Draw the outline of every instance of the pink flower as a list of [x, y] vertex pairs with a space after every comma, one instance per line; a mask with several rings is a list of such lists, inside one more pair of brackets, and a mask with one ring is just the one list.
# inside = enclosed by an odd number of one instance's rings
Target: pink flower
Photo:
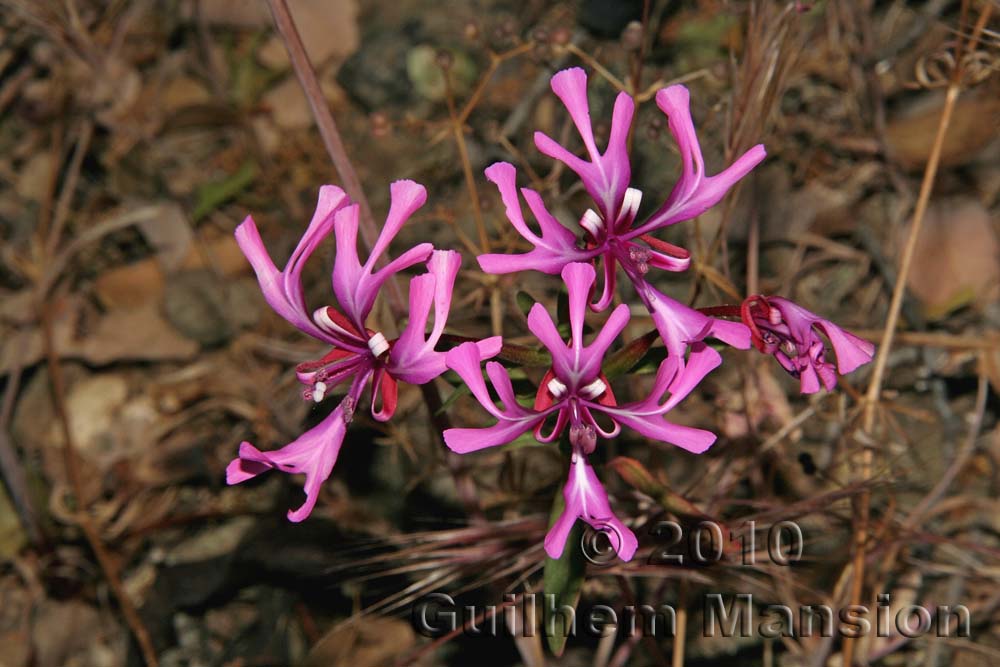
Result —
[[676, 139], [682, 159], [682, 174], [666, 201], [640, 225], [635, 222], [643, 193], [629, 186], [631, 173], [626, 141], [634, 113], [634, 103], [626, 93], [620, 93], [615, 102], [608, 145], [603, 154], [597, 149], [591, 125], [584, 70], [571, 67], [554, 75], [550, 86], [566, 107], [582, 139], [589, 159], [582, 159], [542, 133], [536, 133], [535, 141], [539, 151], [564, 163], [579, 176], [597, 208], [586, 210], [579, 223], [584, 231], [585, 247], [578, 247], [577, 235], [561, 225], [545, 208], [538, 193], [524, 187], [521, 191], [539, 225], [542, 235], [535, 234], [525, 223], [517, 194], [514, 166], [497, 162], [486, 170], [487, 178], [498, 186], [509, 220], [534, 249], [521, 255], [487, 254], [477, 257], [481, 267], [486, 273], [507, 273], [529, 269], [556, 275], [567, 263], [603, 259], [604, 284], [601, 296], [590, 307], [599, 312], [609, 307], [615, 292], [617, 267], [620, 263], [652, 317], [670, 354], [682, 357], [688, 345], [711, 336], [744, 350], [750, 346], [749, 333], [740, 323], [715, 320], [664, 295], [645, 278], [650, 266], [669, 271], [685, 271], [690, 264], [689, 252], [649, 236], [653, 231], [697, 216], [719, 202], [726, 192], [766, 156], [762, 145], [755, 146], [718, 175], [706, 176], [703, 157], [690, 113], [688, 89], [678, 85], [658, 91], [655, 102], [668, 117], [670, 131]]
[[[762, 352], [773, 355], [789, 373], [800, 380], [801, 393], [808, 394], [818, 392], [821, 384], [829, 391], [837, 385], [836, 373], [844, 375], [871, 361], [876, 348], [873, 344], [854, 335], [784, 298], [771, 296], [753, 295], [744, 300], [740, 310], [743, 321], [750, 329], [754, 345]], [[819, 333], [824, 334], [829, 340], [836, 355], [837, 367], [825, 359], [825, 344]]]
[[[345, 397], [322, 422], [279, 450], [263, 453], [248, 442], [241, 443], [238, 457], [227, 466], [227, 482], [234, 485], [274, 468], [287, 472], [305, 474], [306, 503], [287, 515], [291, 521], [302, 521], [313, 511], [321, 485], [332, 471], [349, 424], [368, 384], [372, 384], [371, 415], [378, 421], [390, 420], [397, 405], [397, 381], [415, 384], [427, 383], [445, 371], [445, 353], [434, 350], [447, 322], [455, 279], [462, 259], [455, 251], [435, 251], [430, 243], [420, 243], [377, 271], [375, 264], [406, 221], [427, 200], [424, 187], [412, 181], [395, 181], [391, 186], [391, 207], [383, 228], [365, 264], [361, 264], [357, 254], [358, 206], [349, 204], [345, 193], [335, 186], [322, 186], [315, 215], [282, 272], [277, 269], [264, 247], [252, 217], [248, 217], [235, 231], [237, 242], [254, 269], [266, 302], [290, 323], [311, 336], [332, 346], [331, 351], [321, 359], [300, 364], [296, 369], [299, 380], [306, 386], [303, 397], [319, 403], [337, 386], [350, 382]], [[398, 339], [389, 341], [382, 332], [369, 330], [365, 325], [381, 286], [397, 272], [425, 261], [428, 272], [410, 279], [409, 319]], [[340, 311], [329, 305], [310, 313], [306, 309], [300, 275], [304, 264], [320, 242], [332, 232], [337, 242], [332, 278], [333, 288]], [[468, 344], [483, 360], [499, 352], [501, 339], [496, 337]], [[430, 334], [425, 333], [432, 306], [435, 318]]]
[[607, 493], [588, 461], [586, 455], [574, 448], [572, 455], [570, 472], [563, 492], [565, 503], [565, 508], [546, 536], [544, 543], [545, 552], [552, 558], [558, 559], [563, 553], [568, 536], [578, 518], [583, 520], [595, 530], [603, 533], [611, 540], [611, 544], [620, 558], [625, 561], [631, 560], [639, 544], [634, 533], [619, 519], [613, 513]]
[[[588, 299], [596, 278], [593, 267], [585, 263], [569, 263], [561, 272], [569, 293], [570, 342], [564, 342], [550, 316], [541, 304], [534, 304], [528, 316], [528, 327], [549, 351], [553, 362], [541, 383], [532, 409], [518, 404], [509, 375], [498, 362], [487, 362], [485, 371], [501, 403], [496, 405], [483, 377], [478, 352], [471, 343], [462, 344], [446, 353], [447, 366], [458, 373], [482, 407], [498, 420], [495, 425], [482, 428], [452, 428], [444, 432], [445, 443], [455, 452], [465, 453], [508, 443], [530, 430], [539, 442], [553, 442], [569, 427], [569, 439], [574, 451], [574, 466], [566, 489], [567, 507], [565, 516], [582, 517], [596, 527], [598, 523], [614, 526], [606, 494], [586, 462], [586, 456], [594, 451], [598, 437], [614, 438], [624, 425], [657, 441], [672, 444], [698, 454], [708, 449], [717, 438], [712, 432], [669, 423], [663, 416], [692, 391], [702, 378], [722, 361], [718, 353], [700, 342], [692, 346], [686, 365], [682, 358], [671, 355], [661, 363], [651, 391], [645, 399], [619, 405], [600, 367], [608, 350], [630, 319], [627, 305], [618, 305], [589, 345], [583, 345], [583, 329]], [[545, 544], [551, 555], [561, 553], [566, 532], [563, 518]], [[634, 536], [623, 530], [620, 555], [627, 559], [634, 550]], [[600, 412], [611, 424], [604, 428], [594, 416]], [[552, 414], [555, 420], [548, 432], [544, 432], [544, 422]]]

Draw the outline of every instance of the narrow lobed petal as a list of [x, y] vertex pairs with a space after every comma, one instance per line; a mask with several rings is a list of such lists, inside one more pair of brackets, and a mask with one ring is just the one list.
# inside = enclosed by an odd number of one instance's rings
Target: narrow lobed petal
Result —
[[287, 513], [290, 521], [299, 522], [308, 517], [316, 504], [322, 483], [329, 477], [336, 462], [346, 431], [343, 408], [339, 405], [327, 418], [292, 442], [275, 451], [262, 452], [248, 442], [242, 442], [239, 451], [239, 457], [231, 462], [227, 468], [227, 483], [231, 485], [243, 482], [271, 469], [275, 469], [292, 474], [304, 474], [306, 500], [300, 507]]
[[660, 90], [656, 95], [656, 103], [668, 117], [668, 126], [677, 143], [681, 157], [682, 167], [680, 178], [666, 201], [648, 220], [624, 237], [633, 238], [663, 227], [698, 216], [719, 202], [728, 190], [766, 157], [766, 152], [762, 144], [755, 146], [742, 155], [730, 166], [715, 176], [708, 176], [705, 171], [704, 160], [690, 110], [690, 94], [685, 86], [677, 85]]
[[320, 188], [318, 203], [308, 227], [291, 255], [283, 271], [278, 270], [268, 254], [252, 217], [248, 216], [235, 231], [237, 243], [253, 268], [266, 301], [278, 314], [305, 333], [325, 342], [334, 343], [337, 337], [321, 330], [312, 320], [305, 305], [301, 277], [301, 273], [306, 262], [322, 240], [328, 236], [333, 227], [335, 212], [347, 204], [347, 198], [342, 189], [328, 185]]
[[376, 263], [407, 220], [426, 201], [426, 191], [422, 186], [412, 181], [396, 181], [390, 186], [392, 202], [386, 221], [366, 262], [361, 265], [357, 250], [357, 239], [359, 220], [359, 211], [356, 205], [341, 209], [334, 217], [334, 231], [337, 245], [332, 278], [334, 292], [345, 316], [360, 330], [364, 330], [365, 323], [384, 282], [399, 271], [427, 260], [433, 251], [432, 243], [422, 243], [408, 250], [382, 268], [373, 272]]
[[578, 157], [541, 132], [535, 132], [535, 144], [540, 152], [564, 163], [579, 176], [590, 195], [597, 204], [606, 226], [613, 225], [618, 216], [631, 176], [627, 147], [627, 138], [634, 113], [634, 101], [625, 93], [620, 93], [616, 99], [612, 116], [611, 131], [607, 148], [603, 154], [598, 150], [594, 138], [587, 94], [587, 75], [581, 68], [575, 67], [557, 72], [551, 79], [551, 88], [564, 104], [579, 133], [589, 157], [589, 162]]
[[584, 520], [595, 530], [605, 533], [621, 559], [627, 561], [632, 559], [638, 546], [638, 542], [633, 532], [620, 521], [612, 511], [607, 493], [584, 454], [574, 451], [569, 477], [563, 491], [565, 508], [547, 535], [544, 544], [546, 552], [551, 558], [560, 558], [565, 548], [567, 538], [577, 518]]
[[525, 270], [535, 270], [550, 274], [558, 274], [567, 262], [585, 260], [596, 255], [598, 251], [584, 251], [576, 247], [576, 236], [547, 211], [539, 195], [526, 187], [521, 191], [539, 224], [541, 237], [527, 225], [521, 207], [516, 184], [516, 170], [510, 163], [498, 162], [485, 169], [486, 178], [497, 186], [504, 204], [506, 216], [521, 236], [534, 246], [533, 250], [522, 254], [486, 254], [478, 256], [477, 260], [484, 272], [496, 274], [509, 273]]

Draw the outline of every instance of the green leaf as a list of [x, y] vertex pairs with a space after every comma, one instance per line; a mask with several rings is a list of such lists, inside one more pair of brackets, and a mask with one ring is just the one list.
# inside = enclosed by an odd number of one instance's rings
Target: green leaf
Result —
[[542, 352], [529, 347], [505, 343], [496, 358], [522, 366], [546, 368], [550, 367], [552, 363], [551, 355], [546, 352]]
[[[586, 567], [586, 560], [580, 545], [583, 534], [583, 527], [579, 519], [569, 534], [562, 555], [557, 559], [546, 557], [543, 576], [544, 580], [544, 607], [546, 611], [552, 609], [559, 610], [564, 604], [576, 609], [585, 577]], [[555, 656], [562, 656], [568, 636], [564, 614], [555, 613], [550, 616], [543, 612], [544, 631], [549, 648]], [[549, 523], [550, 529], [565, 509], [565, 499], [560, 491], [554, 500]]]
[[658, 331], [655, 329], [632, 341], [609, 357], [603, 368], [605, 375], [610, 379], [621, 376], [628, 372], [641, 361], [659, 337]]
[[246, 160], [235, 173], [222, 180], [205, 184], [198, 189], [195, 207], [192, 216], [194, 221], [199, 220], [239, 194], [253, 182], [257, 175], [258, 170], [256, 164], [251, 160]]
[[673, 491], [664, 483], [658, 479], [639, 461], [626, 456], [618, 456], [606, 465], [613, 470], [628, 484], [642, 493], [658, 501], [666, 510], [680, 515], [707, 518], [703, 511], [681, 495]]
[[515, 296], [515, 300], [518, 308], [526, 318], [535, 303], [535, 299], [526, 292], [518, 290]]

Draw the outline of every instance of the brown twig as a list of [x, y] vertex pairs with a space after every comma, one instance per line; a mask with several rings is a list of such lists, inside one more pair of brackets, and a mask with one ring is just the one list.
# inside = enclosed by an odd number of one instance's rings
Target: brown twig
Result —
[[[27, 535], [32, 544], [40, 544], [43, 538], [37, 519], [37, 514], [32, 504], [26, 477], [13, 446], [13, 442], [8, 433], [8, 427], [11, 419], [23, 369], [19, 360], [15, 358], [13, 368], [9, 372], [0, 410], [0, 478], [5, 482], [12, 501]], [[26, 336], [26, 332], [16, 332], [14, 337]]]
[[[451, 123], [451, 128], [460, 159], [463, 173], [471, 204], [479, 238], [480, 252], [487, 254], [490, 250], [490, 244], [481, 209], [479, 198], [464, 136], [464, 121], [460, 119], [455, 106], [451, 80], [451, 68], [442, 66], [442, 74], [445, 81], [446, 101]], [[471, 110], [471, 103], [466, 108]]]
[[148, 631], [123, 586], [117, 565], [104, 545], [87, 509], [80, 463], [65, 403], [65, 382], [54, 342], [51, 302], [47, 301], [42, 304], [40, 317], [42, 325], [44, 347], [54, 407], [63, 437], [63, 447], [64, 463], [76, 503], [76, 518], [97, 560], [126, 621], [137, 642], [145, 664], [151, 667], [157, 667], [159, 663]]
[[[913, 215], [913, 219], [902, 257], [898, 278], [891, 298], [885, 331], [874, 362], [872, 374], [865, 397], [862, 425], [865, 442], [872, 443], [872, 434], [882, 383], [900, 314], [908, 275], [911, 268], [917, 242], [937, 174], [946, 134], [960, 90], [963, 69], [959, 65], [952, 73], [952, 80], [947, 90], [944, 104]], [[873, 447], [866, 445], [862, 454], [861, 481], [866, 484], [859, 498], [852, 567], [851, 604], [860, 605], [863, 589], [869, 526], [871, 493], [867, 483], [871, 479], [874, 460]], [[974, 49], [992, 12], [992, 5], [986, 2], [968, 42], [959, 44], [959, 56], [967, 49]], [[846, 667], [852, 667], [856, 643], [854, 637], [846, 637], [843, 645], [842, 664]], [[968, 6], [967, 0], [963, 4], [963, 17]], [[961, 56], [955, 59], [961, 64]]]
[[75, 192], [83, 162], [90, 145], [93, 134], [94, 122], [89, 118], [82, 121], [75, 146], [52, 218], [52, 227], [47, 236], [45, 250], [46, 256], [50, 257], [55, 255], [64, 226], [68, 218], [73, 196]]

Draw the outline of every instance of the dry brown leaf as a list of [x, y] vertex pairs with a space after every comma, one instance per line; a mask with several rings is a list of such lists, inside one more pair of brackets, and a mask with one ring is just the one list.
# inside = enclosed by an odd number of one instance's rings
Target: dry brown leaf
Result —
[[[96, 292], [102, 304], [107, 307], [135, 307], [161, 298], [165, 285], [164, 273], [157, 259], [152, 257], [136, 263], [106, 271], [95, 280]], [[178, 269], [193, 269], [204, 268], [209, 262], [222, 276], [233, 276], [247, 271], [250, 267], [232, 236], [226, 236], [204, 243], [204, 253], [201, 246], [193, 246]]]
[[182, 208], [174, 202], [168, 202], [158, 206], [155, 214], [142, 219], [137, 225], [144, 238], [156, 252], [163, 269], [168, 272], [176, 270], [180, 267], [191, 252], [191, 246], [194, 239], [194, 234]]
[[[357, 0], [289, 0], [288, 5], [308, 54], [314, 65], [318, 65], [335, 56], [344, 58], [354, 52], [359, 44]], [[242, 28], [267, 28], [273, 24], [265, 2], [249, 2], [245, 0], [202, 0], [199, 10], [202, 20], [211, 25], [223, 25]], [[264, 65], [277, 69], [286, 68], [289, 64], [285, 48], [276, 35], [261, 49], [260, 56]]]
[[[955, 106], [945, 139], [941, 156], [941, 164], [946, 167], [970, 162], [984, 146], [997, 137], [996, 129], [1000, 124], [1000, 100], [992, 97], [981, 96], [960, 98]], [[891, 120], [886, 129], [886, 137], [893, 159], [905, 168], [915, 170], [923, 169], [928, 161], [940, 121], [943, 99], [935, 98], [935, 104], [924, 105], [912, 115]]]
[[[54, 346], [61, 358], [79, 359], [95, 365], [102, 365], [117, 361], [162, 361], [185, 360], [193, 358], [199, 350], [198, 344], [181, 336], [164, 320], [155, 301], [148, 302], [135, 308], [114, 309], [102, 317], [81, 336], [79, 331], [83, 316], [83, 299], [71, 298], [61, 302], [53, 319]], [[44, 354], [42, 331], [37, 327], [16, 332], [0, 340], [0, 377], [16, 366], [29, 367], [41, 360]]]
[[918, 238], [913, 262], [914, 270], [909, 273], [907, 284], [912, 293], [923, 303], [928, 319], [939, 319], [955, 309], [972, 303], [983, 304], [997, 298], [1000, 287], [1000, 248], [987, 210], [974, 199], [957, 199], [936, 203], [928, 209], [921, 232]]
[[380, 667], [395, 663], [396, 659], [406, 654], [416, 642], [415, 632], [410, 624], [400, 619], [369, 617], [358, 623], [341, 623], [336, 626], [317, 643], [305, 662], [306, 667], [325, 667], [329, 665], [351, 665], [355, 667]]

